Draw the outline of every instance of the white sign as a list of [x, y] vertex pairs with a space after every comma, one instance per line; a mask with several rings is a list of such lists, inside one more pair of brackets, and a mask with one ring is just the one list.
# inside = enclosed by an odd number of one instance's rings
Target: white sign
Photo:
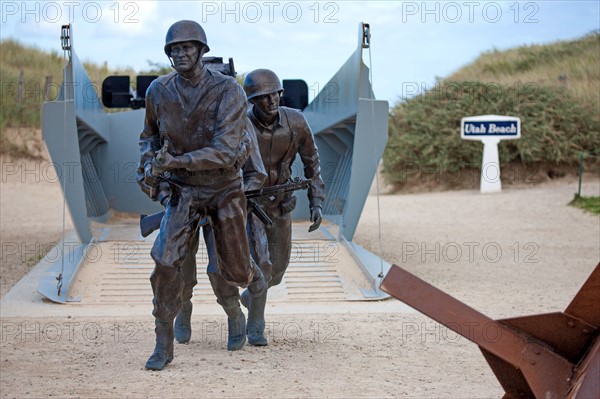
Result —
[[482, 115], [462, 118], [461, 123], [461, 138], [468, 140], [478, 140], [484, 143], [481, 177], [480, 192], [483, 193], [501, 192], [500, 168], [498, 150], [498, 144], [500, 140], [517, 139], [521, 137], [521, 127], [520, 118], [508, 116], [490, 115]]

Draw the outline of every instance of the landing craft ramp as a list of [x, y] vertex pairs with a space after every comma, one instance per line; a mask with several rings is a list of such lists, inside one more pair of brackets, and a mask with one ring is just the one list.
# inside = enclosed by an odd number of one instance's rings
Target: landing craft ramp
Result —
[[[66, 25], [62, 27], [61, 42], [67, 63], [58, 100], [44, 104], [42, 108], [42, 129], [45, 142], [62, 187], [66, 205], [74, 225], [74, 232], [54, 251], [62, 254], [58, 260], [41, 262], [37, 290], [43, 297], [58, 303], [100, 304], [149, 303], [152, 296], [148, 278], [154, 266], [149, 254], [155, 235], [142, 239], [136, 219], [114, 216], [125, 214], [150, 214], [161, 210], [161, 206], [145, 197], [135, 182], [135, 173], [139, 157], [138, 138], [143, 125], [144, 109], [107, 113], [72, 45], [72, 26]], [[323, 209], [325, 222], [317, 232], [307, 233], [308, 203], [305, 193], [298, 193], [298, 205], [292, 215], [294, 222], [292, 260], [283, 283], [270, 291], [270, 301], [337, 301], [382, 299], [389, 296], [377, 288], [389, 265], [353, 242], [354, 234], [387, 140], [388, 102], [374, 99], [369, 69], [363, 61], [363, 50], [370, 51], [370, 25], [360, 23], [357, 48], [311, 103], [299, 106], [315, 134], [327, 196]], [[198, 253], [198, 285], [194, 293], [194, 302], [215, 301], [203, 269], [206, 264], [206, 250], [202, 246]], [[303, 168], [298, 157], [292, 167], [293, 177], [300, 176]], [[137, 109], [144, 104], [139, 95], [131, 100]], [[110, 94], [128, 97], [129, 92]], [[285, 77], [285, 70], [276, 72]]]
[[[110, 230], [102, 242], [94, 243], [86, 255], [70, 291], [68, 300], [82, 304], [106, 305], [135, 304], [150, 304], [152, 299], [152, 291], [148, 280], [155, 264], [149, 254], [157, 232], [146, 238], [139, 237], [135, 220], [127, 220], [103, 228]], [[296, 222], [293, 227], [292, 253], [289, 268], [281, 284], [271, 289], [269, 295], [269, 302], [322, 302], [356, 300], [365, 300], [364, 292], [371, 290], [370, 283], [358, 267], [347, 249], [331, 236], [327, 234], [327, 226], [315, 233], [307, 233], [309, 222]], [[201, 240], [200, 247], [196, 257], [198, 267], [197, 282], [192, 301], [196, 304], [214, 304], [215, 298], [206, 274], [208, 259], [205, 247]]]

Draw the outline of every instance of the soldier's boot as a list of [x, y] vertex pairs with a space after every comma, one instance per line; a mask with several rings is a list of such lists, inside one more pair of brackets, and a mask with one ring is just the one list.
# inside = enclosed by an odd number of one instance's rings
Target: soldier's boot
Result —
[[[271, 269], [271, 265], [270, 262], [265, 265], [261, 267], [260, 268], [262, 272], [265, 279], [265, 284], [267, 284], [267, 290], [269, 286], [269, 285]], [[250, 297], [250, 293], [249, 289], [245, 289], [240, 296], [240, 301], [243, 306], [248, 309], [249, 307]]]
[[230, 285], [219, 273], [213, 272], [208, 272], [208, 277], [218, 302], [223, 308], [228, 318], [228, 333], [227, 350], [234, 351], [243, 348], [246, 342], [246, 319], [240, 307], [239, 300], [239, 291], [237, 286]]
[[189, 342], [191, 338], [191, 320], [192, 310], [193, 306], [191, 301], [186, 301], [188, 302], [183, 303], [176, 317], [175, 321], [174, 330], [175, 338], [178, 343], [184, 344]]
[[174, 344], [174, 338], [173, 321], [164, 322], [156, 320], [155, 322], [156, 344], [154, 351], [145, 364], [145, 368], [149, 370], [163, 370], [166, 365], [172, 362], [174, 355], [173, 356]]
[[227, 351], [235, 351], [243, 348], [246, 342], [246, 320], [244, 314], [241, 310], [238, 305], [239, 312], [237, 316], [232, 317], [228, 315], [228, 332]]
[[261, 271], [257, 268], [253, 281], [251, 282], [246, 291], [248, 291], [248, 322], [247, 326], [248, 344], [255, 346], [264, 346], [268, 345], [268, 339], [264, 336], [265, 324], [264, 312], [267, 298], [267, 290], [268, 288]]
[[249, 306], [249, 294], [250, 294], [248, 289], [245, 289], [240, 296], [240, 301], [242, 305], [246, 308], [250, 307]]

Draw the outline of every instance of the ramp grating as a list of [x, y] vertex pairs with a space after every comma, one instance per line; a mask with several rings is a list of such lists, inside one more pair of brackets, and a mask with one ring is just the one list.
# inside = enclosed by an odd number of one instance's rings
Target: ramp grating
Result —
[[[97, 244], [99, 256], [94, 259], [87, 259], [79, 274], [74, 288], [82, 298], [82, 303], [127, 304], [150, 303], [152, 299], [152, 292], [149, 280], [154, 264], [149, 254], [152, 246], [152, 241], [110, 241]], [[292, 254], [290, 264], [283, 281], [279, 286], [270, 288], [269, 295], [269, 302], [294, 301], [343, 301], [348, 299], [348, 291], [344, 285], [344, 279], [340, 278], [340, 267], [343, 263], [339, 252], [344, 249], [337, 242], [325, 240], [294, 240], [292, 244]], [[206, 273], [207, 258], [206, 249], [202, 242], [197, 255], [197, 277], [198, 283], [194, 290], [193, 303], [215, 303], [215, 298]]]

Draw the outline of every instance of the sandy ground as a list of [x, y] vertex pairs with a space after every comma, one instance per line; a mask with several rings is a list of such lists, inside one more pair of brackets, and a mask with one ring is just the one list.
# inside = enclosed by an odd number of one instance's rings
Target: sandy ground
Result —
[[[226, 352], [224, 317], [218, 313], [194, 316], [192, 343], [176, 346], [175, 361], [162, 372], [148, 372], [142, 368], [153, 347], [152, 317], [144, 317], [35, 317], [1, 318], [0, 345], [0, 398], [46, 397], [117, 398], [257, 397], [280, 398], [315, 397], [355, 398], [388, 397], [425, 398], [499, 398], [504, 393], [476, 346], [419, 313], [394, 307], [397, 301], [391, 299], [383, 302], [327, 304], [301, 306], [302, 311], [267, 311], [270, 345], [262, 348], [247, 347], [235, 353]], [[377, 217], [377, 196], [369, 197], [354, 241], [386, 259], [396, 263], [494, 319], [563, 310], [600, 259], [600, 218], [567, 206], [577, 188], [576, 180], [568, 178], [532, 187], [509, 188], [496, 195], [481, 195], [474, 190], [380, 196], [381, 227]], [[43, 250], [61, 238], [63, 223], [62, 193], [44, 163], [3, 162], [0, 191], [2, 260], [0, 278], [2, 296], [43, 256]], [[585, 178], [583, 195], [599, 195], [600, 185], [597, 177]]]
[[65, 229], [73, 229], [67, 209], [63, 210], [63, 201], [62, 194], [56, 173], [50, 161], [39, 161], [11, 160], [0, 158], [1, 171], [0, 194], [0, 231], [2, 246], [2, 254], [0, 266], [0, 295], [2, 296], [40, 260], [53, 245], [61, 240], [63, 228], [63, 214]]

